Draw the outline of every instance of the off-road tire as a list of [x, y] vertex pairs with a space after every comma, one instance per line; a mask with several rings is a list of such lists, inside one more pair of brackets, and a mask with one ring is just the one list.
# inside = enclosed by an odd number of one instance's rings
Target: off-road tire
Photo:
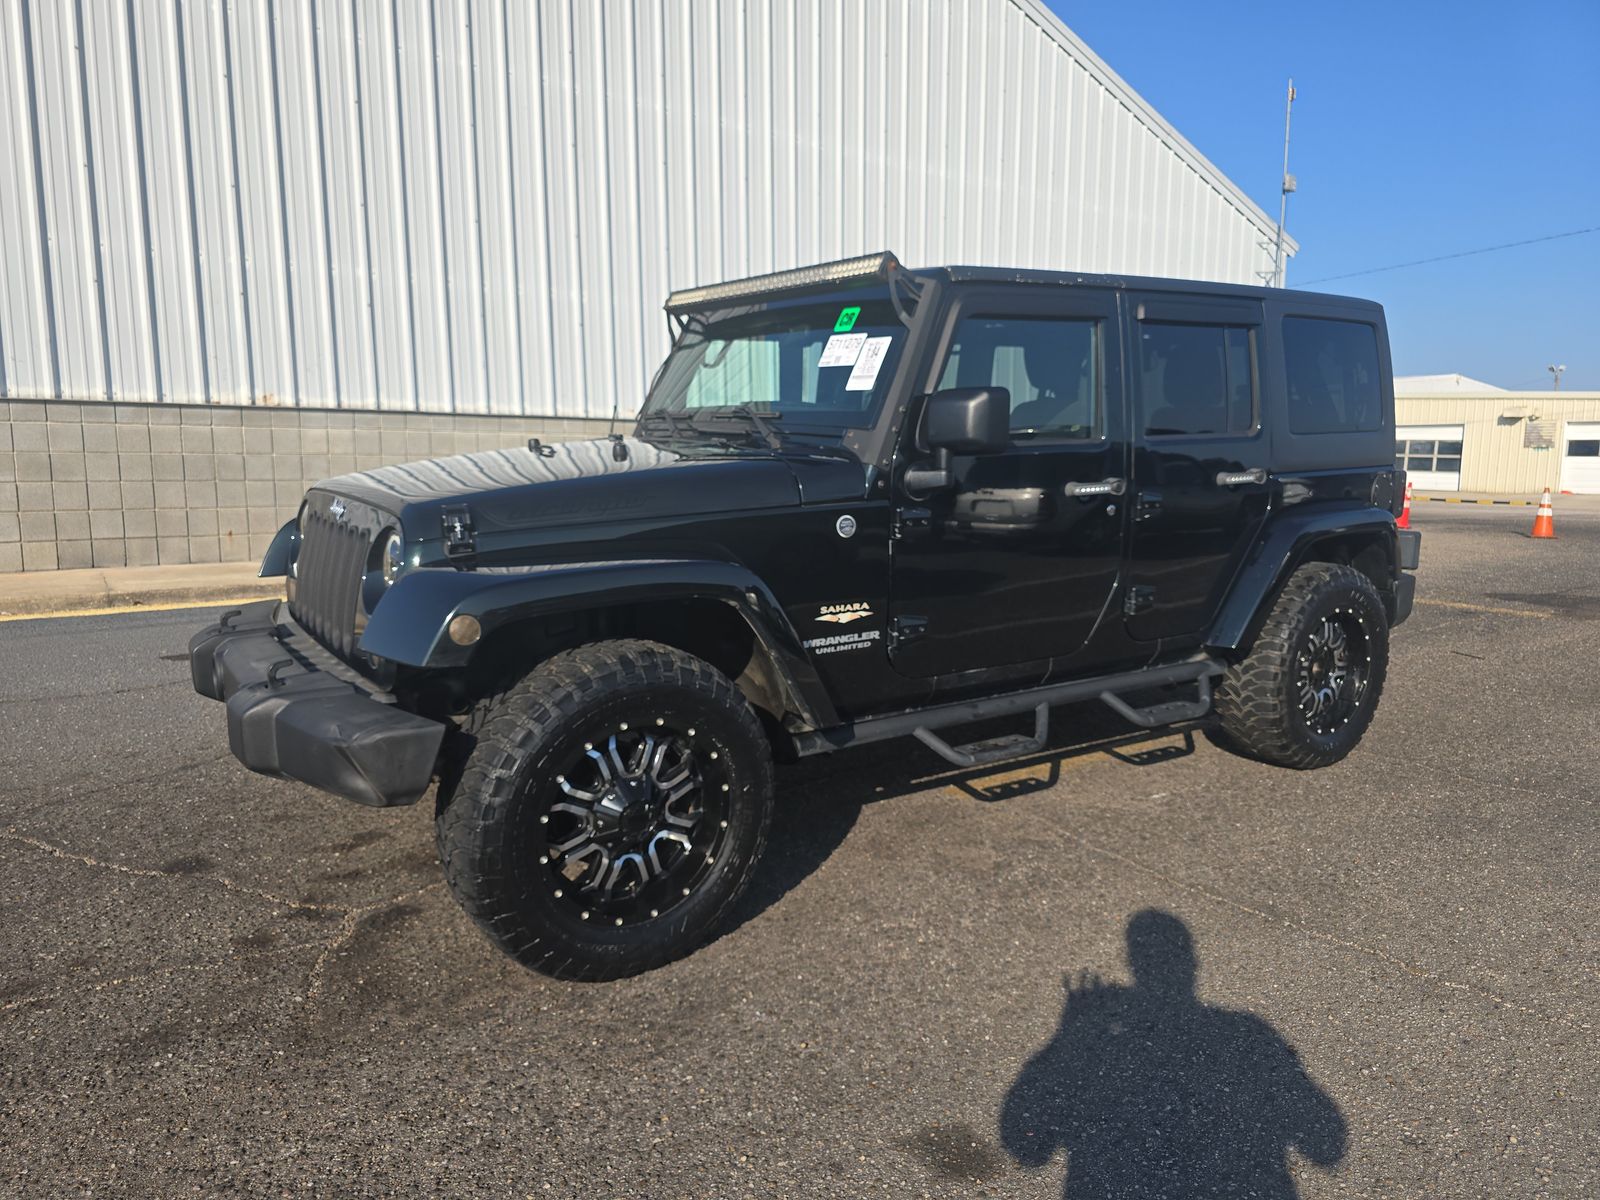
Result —
[[[1315, 561], [1298, 567], [1277, 598], [1248, 655], [1229, 669], [1214, 693], [1217, 726], [1213, 740], [1226, 749], [1271, 764], [1297, 769], [1321, 768], [1340, 761], [1355, 748], [1372, 720], [1386, 676], [1389, 628], [1384, 605], [1371, 580], [1350, 566]], [[1343, 722], [1330, 732], [1318, 732], [1307, 717], [1297, 676], [1301, 656], [1325, 620], [1353, 621], [1367, 643], [1361, 649], [1365, 675], [1359, 699]]]
[[[745, 891], [764, 847], [774, 804], [771, 749], [756, 715], [730, 680], [704, 661], [671, 647], [639, 639], [596, 642], [554, 655], [517, 683], [485, 701], [468, 721], [457, 765], [442, 778], [434, 828], [446, 884], [466, 912], [499, 948], [525, 966], [560, 979], [603, 980], [638, 974], [682, 956], [703, 942]], [[652, 919], [617, 927], [601, 912], [580, 917], [578, 906], [552, 886], [537, 849], [544, 791], [565, 762], [599, 732], [632, 720], [635, 729], [664, 720], [689, 728], [719, 771], [720, 840], [690, 895]]]

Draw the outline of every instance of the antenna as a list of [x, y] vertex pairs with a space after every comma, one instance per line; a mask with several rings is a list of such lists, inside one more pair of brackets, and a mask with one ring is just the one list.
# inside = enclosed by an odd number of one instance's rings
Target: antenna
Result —
[[1277, 229], [1273, 268], [1273, 286], [1281, 288], [1284, 284], [1284, 262], [1283, 247], [1288, 195], [1296, 190], [1297, 184], [1295, 178], [1288, 170], [1292, 105], [1296, 97], [1296, 91], [1291, 77], [1288, 82], [1285, 112], [1285, 127], [1282, 184], [1280, 203], [1280, 213]]

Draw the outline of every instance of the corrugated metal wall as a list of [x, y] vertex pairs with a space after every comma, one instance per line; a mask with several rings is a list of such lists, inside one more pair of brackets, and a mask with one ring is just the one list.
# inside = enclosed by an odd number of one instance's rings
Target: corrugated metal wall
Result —
[[911, 265], [952, 261], [1120, 271], [1255, 283], [1272, 223], [1034, 0], [0, 0], [0, 395], [590, 416], [632, 411], [668, 341], [659, 305], [671, 289], [888, 247]]
[[[1600, 393], [1510, 392], [1487, 395], [1424, 397], [1396, 396], [1396, 426], [1463, 425], [1462, 490], [1537, 497], [1543, 487], [1562, 488], [1561, 470], [1566, 426], [1573, 422], [1600, 422]], [[1555, 444], [1546, 450], [1524, 446], [1527, 420], [1549, 423]]]

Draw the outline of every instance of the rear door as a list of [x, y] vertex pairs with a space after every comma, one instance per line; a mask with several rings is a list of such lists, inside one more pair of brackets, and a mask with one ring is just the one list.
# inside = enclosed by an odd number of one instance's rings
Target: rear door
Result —
[[1128, 634], [1140, 642], [1192, 634], [1208, 627], [1265, 516], [1268, 500], [1268, 450], [1260, 419], [1260, 347], [1263, 313], [1258, 300], [1134, 293], [1127, 298], [1130, 312], [1129, 370], [1134, 399], [1133, 518], [1128, 589], [1123, 605]]

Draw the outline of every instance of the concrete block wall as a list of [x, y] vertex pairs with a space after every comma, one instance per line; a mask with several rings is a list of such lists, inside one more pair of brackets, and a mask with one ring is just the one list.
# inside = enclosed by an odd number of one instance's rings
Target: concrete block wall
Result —
[[258, 558], [276, 529], [294, 516], [306, 487], [328, 477], [377, 466], [470, 451], [521, 445], [534, 435], [550, 441], [605, 435], [609, 422], [596, 420], [202, 405], [0, 400], [0, 572], [240, 561]]

